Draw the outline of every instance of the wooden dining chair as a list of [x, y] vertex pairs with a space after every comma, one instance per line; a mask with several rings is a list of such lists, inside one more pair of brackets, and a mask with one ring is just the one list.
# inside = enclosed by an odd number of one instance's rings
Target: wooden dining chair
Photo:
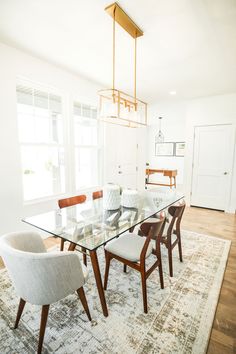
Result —
[[[165, 245], [168, 250], [168, 251], [169, 273], [172, 278], [173, 276], [173, 268], [172, 251], [177, 244], [178, 246], [179, 256], [180, 262], [183, 262], [182, 253], [181, 235], [181, 231], [180, 227], [182, 218], [185, 208], [185, 203], [184, 203], [180, 205], [173, 205], [168, 208], [168, 212], [171, 217], [171, 218], [167, 224], [164, 232], [161, 239], [161, 243]], [[175, 235], [176, 237], [173, 243], [172, 236]]]
[[93, 200], [98, 199], [103, 197], [103, 191], [101, 190], [99, 191], [97, 191], [93, 192], [92, 196]]
[[[146, 281], [150, 274], [158, 267], [161, 287], [163, 290], [164, 286], [160, 246], [162, 225], [163, 226], [165, 219], [150, 218], [141, 225], [140, 229], [145, 237], [140, 236], [134, 233], [127, 233], [114, 240], [108, 242], [105, 248], [105, 254], [106, 264], [104, 280], [104, 289], [107, 290], [107, 285], [109, 272], [110, 262], [113, 258], [134, 269], [140, 272], [141, 276], [143, 299], [144, 312], [147, 313], [147, 296]], [[146, 270], [146, 258], [150, 256], [153, 252], [157, 260]], [[151, 240], [155, 240], [155, 245], [154, 250]]]
[[[79, 196], [70, 197], [58, 200], [58, 204], [60, 209], [78, 204], [84, 203], [86, 200], [86, 195], [77, 195]], [[82, 247], [83, 255], [83, 261], [85, 265], [87, 265], [86, 252], [87, 251], [83, 248]], [[63, 239], [61, 239], [60, 247], [60, 251], [62, 251], [64, 250], [64, 246], [65, 240]], [[70, 244], [70, 246], [73, 247], [75, 247]]]
[[62, 208], [72, 206], [77, 204], [84, 203], [86, 200], [86, 195], [77, 195], [79, 196], [70, 197], [58, 200], [59, 209], [60, 208]]

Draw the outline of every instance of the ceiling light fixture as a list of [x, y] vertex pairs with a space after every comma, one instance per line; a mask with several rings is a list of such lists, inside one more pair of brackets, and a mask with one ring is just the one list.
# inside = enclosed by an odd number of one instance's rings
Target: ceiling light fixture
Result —
[[[99, 120], [128, 127], [132, 127], [147, 126], [147, 104], [136, 97], [136, 79], [137, 57], [137, 38], [143, 35], [143, 33], [139, 28], [117, 3], [113, 3], [105, 8], [105, 10], [113, 19], [113, 60], [112, 89], [99, 90]], [[116, 37], [115, 34], [116, 22], [128, 33], [134, 38], [134, 97], [115, 88], [115, 41]]]
[[169, 94], [172, 95], [176, 95], [176, 91], [172, 90], [174, 91], [170, 91]]
[[159, 129], [158, 133], [155, 138], [155, 142], [158, 143], [163, 143], [164, 141], [164, 136], [161, 130], [161, 123], [162, 117], [158, 117], [159, 121]]

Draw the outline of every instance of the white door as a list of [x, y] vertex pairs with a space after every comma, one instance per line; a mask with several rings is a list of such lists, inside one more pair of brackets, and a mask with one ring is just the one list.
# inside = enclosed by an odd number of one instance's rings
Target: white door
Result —
[[193, 167], [192, 192], [191, 199], [191, 205], [221, 210], [226, 210], [229, 198], [233, 157], [233, 150], [234, 146], [233, 141], [233, 130], [231, 125], [217, 125], [213, 126], [203, 126], [195, 128], [194, 150]]
[[105, 148], [105, 157], [104, 161], [105, 165], [105, 184], [110, 182], [119, 184], [123, 187], [132, 188], [137, 188], [137, 144], [136, 129], [134, 129], [113, 125], [107, 125], [106, 131]]

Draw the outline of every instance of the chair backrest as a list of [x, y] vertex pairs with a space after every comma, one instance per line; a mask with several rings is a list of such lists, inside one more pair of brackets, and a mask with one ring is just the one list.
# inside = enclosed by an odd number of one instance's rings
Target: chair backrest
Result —
[[[17, 293], [22, 299], [33, 304], [42, 305], [50, 304], [63, 298], [76, 290], [84, 284], [84, 277], [78, 255], [73, 252], [49, 252], [47, 253], [41, 237], [37, 232], [13, 232], [0, 237], [0, 255], [1, 255]], [[72, 274], [76, 272], [76, 277]]]
[[140, 227], [140, 231], [139, 235], [146, 236], [146, 240], [140, 255], [140, 260], [142, 263], [145, 259], [147, 250], [151, 239], [155, 240], [156, 245], [155, 246], [157, 252], [160, 248], [160, 244], [162, 233], [163, 226], [165, 222], [165, 217], [161, 218], [163, 219], [151, 218], [147, 219], [144, 223], [142, 223]]
[[86, 200], [86, 195], [79, 195], [77, 196], [71, 197], [58, 200], [59, 209], [60, 208], [62, 208], [72, 206], [78, 204], [84, 203]]
[[97, 191], [93, 192], [92, 196], [93, 200], [98, 199], [103, 197], [103, 191], [101, 190], [99, 191]]
[[167, 230], [167, 234], [172, 234], [174, 229], [175, 228], [177, 232], [180, 232], [180, 225], [185, 208], [185, 203], [183, 203], [179, 205], [173, 205], [168, 208], [168, 212], [172, 217]]

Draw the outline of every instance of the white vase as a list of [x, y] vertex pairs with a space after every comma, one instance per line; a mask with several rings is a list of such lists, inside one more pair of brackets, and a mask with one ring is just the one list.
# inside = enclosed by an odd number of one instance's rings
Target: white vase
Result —
[[103, 187], [103, 208], [106, 210], [115, 210], [119, 209], [121, 200], [120, 193], [120, 186], [113, 184], [108, 184]]
[[139, 198], [138, 191], [130, 189], [124, 189], [122, 193], [121, 201], [121, 205], [124, 207], [131, 208], [137, 208], [138, 206]]

